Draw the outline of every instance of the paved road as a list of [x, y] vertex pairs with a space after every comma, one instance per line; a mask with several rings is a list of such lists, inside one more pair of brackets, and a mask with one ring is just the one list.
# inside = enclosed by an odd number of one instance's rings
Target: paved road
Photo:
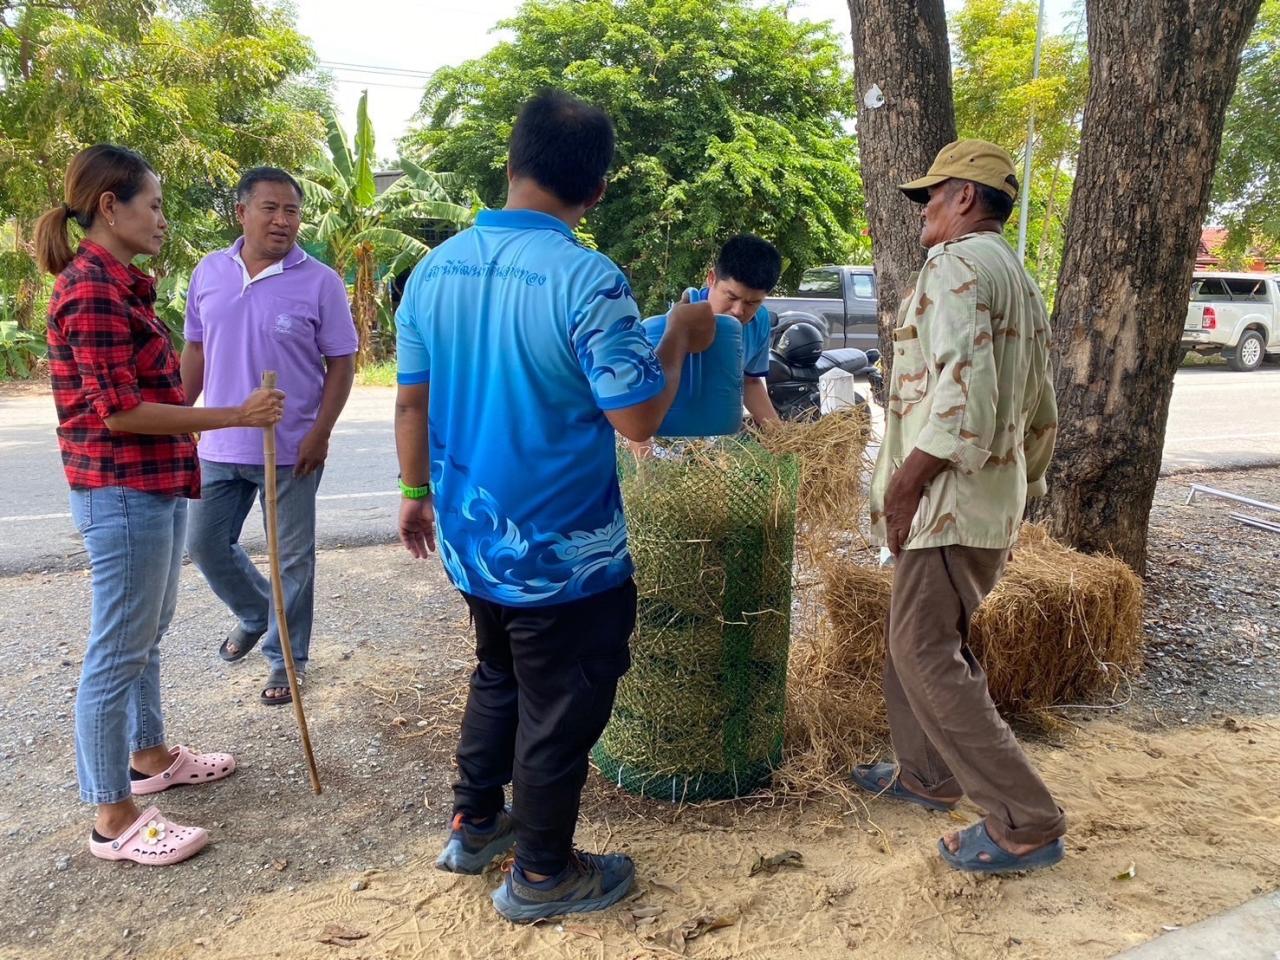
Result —
[[[55, 424], [52, 402], [46, 393], [29, 387], [0, 389], [0, 575], [83, 566], [83, 549], [69, 518], [65, 485], [53, 431]], [[1270, 366], [1251, 374], [1236, 374], [1218, 366], [1182, 369], [1176, 377], [1163, 468], [1166, 473], [1280, 462], [1280, 368]], [[384, 542], [394, 538], [396, 464], [392, 431], [393, 390], [385, 388], [357, 388], [336, 431], [320, 495], [318, 525], [322, 545], [331, 546]], [[256, 509], [246, 524], [246, 542], [254, 551], [263, 549], [260, 517]]]
[[[0, 391], [0, 575], [84, 566], [85, 560], [82, 543], [70, 520], [66, 486], [54, 432], [56, 420], [49, 394], [28, 389]], [[374, 544], [394, 539], [394, 509], [398, 505], [397, 472], [392, 425], [394, 390], [386, 388], [356, 388], [334, 433], [319, 497], [317, 524], [323, 546]], [[260, 512], [256, 505], [246, 524], [244, 541], [251, 551], [266, 551]]]
[[1176, 375], [1161, 472], [1170, 473], [1280, 463], [1280, 366], [1267, 365], [1252, 373], [1235, 373], [1217, 365], [1181, 369]]

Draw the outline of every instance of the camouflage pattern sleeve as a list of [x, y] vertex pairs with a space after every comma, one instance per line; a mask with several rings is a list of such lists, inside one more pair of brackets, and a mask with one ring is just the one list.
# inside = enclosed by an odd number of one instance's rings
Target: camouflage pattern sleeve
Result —
[[1052, 457], [1057, 435], [1058, 420], [1052, 367], [1046, 356], [1045, 367], [1041, 381], [1039, 399], [1027, 426], [1024, 444], [1028, 485], [1026, 494], [1030, 498], [1041, 497], [1047, 494], [1046, 472]]
[[973, 268], [961, 257], [944, 251], [932, 257], [920, 274], [917, 311], [929, 332], [925, 348], [927, 361], [937, 377], [937, 386], [932, 396], [929, 416], [916, 441], [915, 447], [935, 457], [952, 462], [963, 474], [976, 474], [989, 459], [996, 429], [998, 390], [998, 373], [995, 362], [990, 306], [979, 301], [979, 280]]

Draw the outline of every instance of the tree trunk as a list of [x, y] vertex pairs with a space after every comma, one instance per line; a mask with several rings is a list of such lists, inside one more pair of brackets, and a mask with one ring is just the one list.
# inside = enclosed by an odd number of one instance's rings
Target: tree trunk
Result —
[[1065, 158], [1060, 155], [1056, 161], [1051, 180], [1043, 218], [1042, 231], [1038, 246], [1036, 265], [1036, 274], [1039, 279], [1043, 270], [1044, 262], [1048, 247], [1048, 241], [1052, 228], [1053, 217], [1055, 210], [1056, 191]]
[[376, 319], [377, 309], [374, 288], [374, 250], [371, 244], [363, 243], [355, 251], [356, 275], [352, 299], [353, 316], [358, 336], [358, 349], [356, 357], [356, 370], [362, 370], [372, 359], [372, 337]]
[[1262, 0], [1212, 3], [1207, 0], [1087, 0], [1091, 85], [1053, 317], [1061, 430], [1046, 504], [1055, 536], [1084, 551], [1113, 551], [1139, 573], [1144, 572], [1149, 514], [1160, 469], [1165, 430], [1198, 239], [1207, 207], [1227, 107], [1235, 85], [1241, 52]]
[[[857, 129], [862, 177], [877, 280], [879, 334], [888, 383], [888, 366], [892, 356], [890, 332], [896, 319], [897, 307], [912, 275], [922, 266], [925, 252], [919, 243], [920, 208], [903, 197], [896, 185], [923, 176], [942, 147], [956, 138], [949, 49], [943, 0], [849, 0], [857, 94]], [[866, 96], [877, 86], [885, 100], [881, 106], [868, 106]]]
[[35, 327], [35, 303], [40, 290], [41, 279], [35, 266], [34, 255], [34, 245], [32, 241], [32, 224], [24, 218], [17, 218], [14, 222], [14, 247], [16, 252], [31, 259], [31, 275], [20, 280], [16, 291], [14, 316], [20, 329], [30, 331]]

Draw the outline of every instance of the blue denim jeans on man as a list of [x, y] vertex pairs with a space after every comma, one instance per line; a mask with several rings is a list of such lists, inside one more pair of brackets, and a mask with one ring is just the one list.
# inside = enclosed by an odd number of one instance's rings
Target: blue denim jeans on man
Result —
[[186, 498], [147, 493], [126, 486], [70, 490], [72, 519], [83, 538], [91, 565], [92, 585], [91, 627], [76, 702], [76, 758], [81, 800], [95, 804], [118, 803], [130, 797], [129, 754], [165, 743], [160, 697], [160, 643], [175, 609], [188, 505]]
[[[267, 629], [263, 650], [273, 676], [284, 677], [284, 663], [269, 582], [238, 542], [255, 497], [265, 499], [265, 473], [263, 465], [221, 463], [201, 459], [202, 486], [201, 499], [192, 503], [187, 551], [215, 593], [238, 619], [242, 629], [253, 635]], [[315, 558], [315, 509], [322, 468], [304, 477], [294, 477], [292, 465], [277, 467], [277, 531], [288, 628], [295, 665], [300, 674], [307, 666], [313, 619]]]

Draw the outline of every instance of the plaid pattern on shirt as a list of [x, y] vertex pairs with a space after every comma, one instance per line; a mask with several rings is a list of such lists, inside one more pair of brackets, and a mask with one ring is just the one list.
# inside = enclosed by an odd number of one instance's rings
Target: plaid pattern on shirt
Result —
[[74, 489], [125, 486], [156, 494], [197, 498], [201, 487], [195, 441], [190, 435], [146, 435], [111, 431], [104, 422], [107, 417], [133, 409], [143, 402], [185, 405], [178, 360], [167, 330], [154, 313], [155, 289], [153, 279], [135, 267], [126, 267], [100, 246], [84, 240], [75, 259], [58, 275], [50, 304], [47, 333], [51, 379], [59, 421], [57, 433], [68, 482]]

